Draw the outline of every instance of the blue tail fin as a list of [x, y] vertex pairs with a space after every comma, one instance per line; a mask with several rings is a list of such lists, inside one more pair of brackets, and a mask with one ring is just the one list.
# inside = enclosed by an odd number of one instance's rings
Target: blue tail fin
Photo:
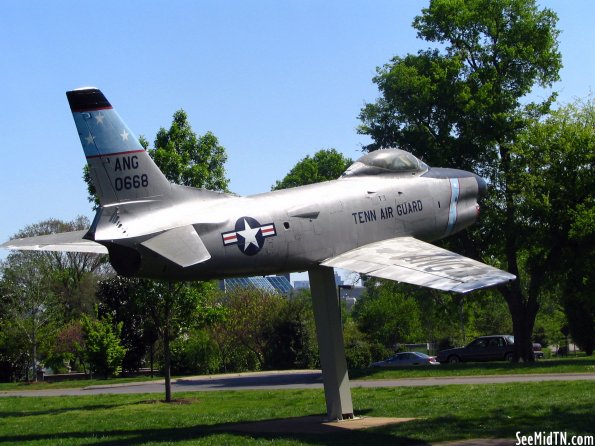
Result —
[[141, 200], [154, 199], [168, 194], [172, 186], [99, 89], [91, 88], [81, 88], [66, 93], [85, 155], [88, 163], [92, 180], [102, 206]]

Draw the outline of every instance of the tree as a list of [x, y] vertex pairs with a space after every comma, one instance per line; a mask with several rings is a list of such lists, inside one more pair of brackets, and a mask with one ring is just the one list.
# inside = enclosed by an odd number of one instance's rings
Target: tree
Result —
[[[92, 311], [94, 303], [94, 289], [98, 276], [108, 272], [105, 256], [85, 253], [41, 252], [16, 251], [10, 253], [0, 267], [2, 276], [1, 285], [4, 301], [0, 309], [0, 317], [4, 332], [10, 330], [27, 342], [11, 342], [4, 345], [14, 348], [27, 348], [31, 369], [35, 370], [39, 361], [51, 353], [51, 340], [62, 323], [78, 319], [81, 314]], [[49, 219], [28, 226], [16, 234], [14, 238], [28, 237], [81, 229], [88, 227], [88, 220], [84, 217], [79, 217], [72, 221], [66, 222], [55, 219]], [[24, 354], [6, 352], [9, 358], [22, 358]], [[40, 347], [47, 347], [42, 353], [40, 358]]]
[[168, 179], [177, 184], [219, 191], [227, 191], [229, 181], [225, 176], [224, 165], [227, 159], [224, 147], [220, 145], [214, 134], [208, 132], [202, 136], [197, 136], [191, 129], [186, 112], [181, 109], [174, 113], [172, 123], [168, 131], [162, 127], [157, 134], [155, 141], [155, 149], [149, 150], [150, 155]]
[[143, 279], [130, 278], [115, 276], [103, 280], [98, 284], [96, 296], [98, 301], [98, 316], [111, 316], [114, 322], [123, 324], [120, 336], [123, 345], [126, 349], [126, 353], [122, 365], [124, 371], [138, 370], [141, 366], [148, 349], [151, 353], [151, 370], [153, 370], [153, 357], [154, 345], [158, 338], [156, 327], [145, 302], [145, 296], [136, 292], [136, 287], [142, 287]]
[[219, 301], [221, 306], [225, 308], [225, 317], [216, 328], [219, 345], [230, 345], [234, 348], [241, 346], [247, 350], [256, 359], [259, 370], [265, 368], [267, 363], [267, 352], [270, 351], [269, 342], [285, 302], [283, 297], [275, 293], [271, 293], [253, 288], [242, 288], [238, 287], [220, 297]]
[[[525, 104], [521, 102], [535, 85], [548, 89], [557, 80], [561, 62], [557, 41], [556, 14], [548, 9], [538, 9], [534, 0], [433, 0], [412, 23], [420, 38], [439, 44], [441, 49], [430, 49], [404, 57], [395, 57], [390, 63], [379, 69], [374, 80], [383, 96], [374, 103], [365, 105], [360, 114], [361, 124], [359, 131], [374, 138], [369, 150], [396, 145], [413, 151], [430, 164], [454, 166], [474, 170], [488, 179], [491, 185], [482, 223], [475, 231], [474, 241], [466, 233], [460, 237], [466, 254], [496, 262], [520, 278], [516, 281], [498, 288], [506, 301], [512, 317], [516, 351], [515, 359], [533, 360], [531, 334], [539, 306], [538, 299], [544, 276], [551, 270], [547, 259], [542, 268], [528, 271], [529, 277], [524, 276], [525, 254], [531, 251], [523, 236], [526, 232], [526, 212], [518, 179], [524, 174], [516, 161], [521, 155], [515, 152], [515, 144], [521, 131], [532, 122], [547, 113], [555, 97], [553, 93], [543, 102]], [[550, 259], [556, 254], [552, 251], [545, 258]]]
[[[595, 251], [595, 176], [593, 171], [595, 163], [595, 103], [592, 97], [560, 108], [543, 121], [536, 121], [521, 134], [515, 149], [518, 156], [513, 160], [520, 165], [516, 169], [526, 173], [519, 177], [519, 187], [524, 191], [522, 195], [527, 229], [523, 235], [529, 242], [527, 258], [527, 268], [531, 273], [531, 280], [543, 280], [550, 289], [558, 290], [562, 295], [561, 301], [566, 313], [571, 334], [576, 343], [590, 355], [595, 345]], [[530, 289], [536, 285], [530, 282]]]
[[[177, 184], [220, 191], [227, 191], [229, 181], [225, 176], [224, 164], [227, 158], [224, 147], [220, 145], [216, 137], [210, 131], [202, 136], [196, 135], [189, 124], [187, 114], [181, 109], [174, 113], [170, 129], [160, 128], [155, 140], [155, 148], [147, 150], [149, 154], [166, 177]], [[181, 332], [189, 327], [191, 320], [199, 314], [211, 314], [212, 307], [206, 307], [200, 312], [198, 306], [205, 302], [205, 296], [200, 296], [201, 292], [211, 289], [210, 284], [198, 285], [179, 284], [142, 280], [134, 283], [133, 297], [137, 303], [138, 312], [147, 315], [151, 319], [164, 346], [165, 391], [166, 401], [171, 401], [170, 344]], [[138, 140], [145, 149], [148, 145], [147, 140], [143, 136]], [[85, 175], [85, 180], [90, 187], [90, 175]], [[94, 191], [89, 187], [90, 194]]]
[[164, 355], [165, 400], [171, 403], [171, 343], [178, 337], [194, 328], [209, 324], [218, 319], [220, 313], [218, 307], [208, 304], [215, 288], [211, 282], [179, 283], [158, 281], [142, 279], [138, 279], [134, 287], [133, 298], [138, 304], [139, 311], [148, 316], [151, 320], [159, 338], [162, 342]]
[[[95, 287], [98, 279], [113, 273], [105, 255], [89, 253], [50, 251], [38, 252], [24, 252], [16, 251], [10, 253], [7, 259], [7, 265], [18, 263], [19, 259], [30, 258], [37, 258], [44, 263], [44, 270], [47, 275], [46, 280], [51, 290], [64, 307], [66, 320], [76, 320], [84, 313], [92, 313], [95, 303]], [[89, 229], [89, 220], [83, 216], [79, 216], [70, 222], [57, 219], [49, 219], [27, 226], [16, 234], [13, 238], [21, 238], [72, 231]]]
[[367, 284], [367, 291], [363, 298], [358, 301], [353, 311], [353, 316], [360, 330], [368, 335], [370, 339], [379, 342], [387, 349], [394, 349], [397, 343], [418, 342], [423, 336], [421, 326], [419, 309], [414, 298], [403, 289], [401, 285], [395, 282], [382, 280], [383, 281], [369, 280]]
[[[50, 276], [51, 272], [45, 258], [33, 253], [26, 252], [11, 254], [2, 266], [2, 281], [0, 288], [3, 297], [2, 314], [0, 320], [2, 331], [10, 332], [23, 340], [19, 343], [12, 343], [13, 347], [25, 348], [29, 362], [28, 370], [32, 371], [34, 381], [37, 381], [37, 372], [39, 361], [39, 348], [44, 339], [51, 335], [61, 318], [60, 310], [57, 299], [51, 288]], [[16, 351], [11, 356], [19, 356]], [[27, 371], [26, 376], [28, 381], [29, 375]]]
[[111, 317], [105, 316], [99, 319], [92, 319], [86, 314], [81, 317], [81, 323], [83, 334], [83, 344], [80, 348], [86, 361], [89, 365], [92, 372], [100, 374], [106, 379], [111, 376], [120, 374], [121, 370], [122, 361], [126, 352], [125, 347], [121, 346], [119, 337], [122, 329], [122, 322], [114, 325]]
[[283, 299], [280, 311], [272, 324], [272, 328], [268, 334], [267, 350], [265, 354], [266, 368], [273, 369], [306, 369], [315, 367], [318, 363], [318, 349], [316, 337], [314, 317], [310, 293], [301, 295], [294, 295], [289, 299]]
[[354, 162], [350, 159], [345, 157], [334, 149], [322, 150], [315, 153], [313, 157], [307, 156], [298, 162], [281, 181], [277, 181], [271, 190], [277, 190], [332, 180], [339, 178], [344, 171]]

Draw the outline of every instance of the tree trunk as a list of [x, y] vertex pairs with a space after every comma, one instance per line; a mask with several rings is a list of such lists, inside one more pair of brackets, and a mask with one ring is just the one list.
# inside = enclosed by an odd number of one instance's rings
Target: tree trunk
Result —
[[38, 381], [37, 376], [37, 345], [36, 332], [35, 328], [33, 328], [32, 337], [32, 371], [33, 375], [32, 379], [34, 383]]
[[170, 339], [168, 331], [166, 330], [163, 337], [164, 357], [164, 365], [165, 387], [165, 401], [169, 403], [171, 400], [171, 360], [170, 343]]
[[154, 376], [154, 347], [155, 343], [153, 341], [150, 346], [150, 375], [152, 379]]
[[535, 359], [533, 349], [532, 334], [538, 307], [536, 299], [532, 298], [524, 299], [523, 295], [517, 281], [511, 285], [498, 287], [505, 299], [512, 317], [513, 325], [513, 333], [515, 340], [515, 351], [513, 360], [516, 362], [533, 362]]

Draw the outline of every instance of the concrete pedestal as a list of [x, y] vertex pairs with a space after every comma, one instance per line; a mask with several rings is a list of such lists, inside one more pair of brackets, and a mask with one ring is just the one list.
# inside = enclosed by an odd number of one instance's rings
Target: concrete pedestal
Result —
[[314, 312], [320, 355], [327, 409], [328, 420], [339, 420], [353, 418], [353, 408], [346, 361], [344, 348], [340, 306], [336, 288], [333, 268], [319, 266], [308, 271], [313, 302]]

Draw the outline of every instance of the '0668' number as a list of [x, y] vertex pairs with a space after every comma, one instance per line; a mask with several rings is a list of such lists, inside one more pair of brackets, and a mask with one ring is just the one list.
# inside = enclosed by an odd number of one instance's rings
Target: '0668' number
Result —
[[131, 176], [119, 177], [115, 179], [115, 187], [117, 191], [135, 189], [148, 186], [148, 177], [146, 173], [141, 175], [135, 175]]

